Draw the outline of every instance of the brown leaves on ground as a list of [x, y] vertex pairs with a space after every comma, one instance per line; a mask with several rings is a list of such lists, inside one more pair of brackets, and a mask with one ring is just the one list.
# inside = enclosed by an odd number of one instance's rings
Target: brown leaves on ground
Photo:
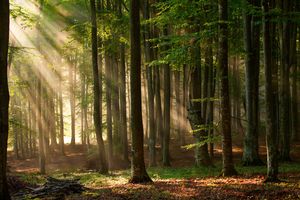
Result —
[[300, 188], [299, 175], [290, 175], [296, 177], [295, 179], [289, 179], [289, 182], [285, 182], [274, 184], [263, 184], [264, 178], [263, 176], [242, 177], [224, 178], [214, 178], [216, 177], [201, 179], [179, 179], [157, 180], [152, 184], [143, 184], [141, 185], [127, 184], [112, 186], [95, 189], [90, 188], [82, 196], [70, 196], [65, 199], [104, 199], [113, 200], [130, 199], [134, 200], [145, 199], [174, 199], [179, 200], [202, 199], [211, 200], [230, 199], [234, 200], [247, 199], [255, 200], [268, 199], [276, 200], [277, 199], [300, 199]]

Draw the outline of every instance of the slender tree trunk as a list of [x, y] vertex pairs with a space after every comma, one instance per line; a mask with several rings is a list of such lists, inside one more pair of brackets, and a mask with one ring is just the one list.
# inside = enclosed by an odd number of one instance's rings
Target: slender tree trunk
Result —
[[118, 64], [116, 60], [117, 59], [115, 55], [112, 56], [112, 61], [111, 65], [112, 69], [112, 77], [111, 81], [112, 85], [112, 106], [113, 126], [113, 140], [114, 148], [118, 154], [119, 156], [122, 152], [121, 151], [121, 141], [120, 122], [120, 115], [119, 96], [119, 75]]
[[226, 176], [236, 175], [237, 173], [234, 167], [233, 161], [232, 150], [231, 124], [230, 107], [229, 91], [228, 76], [228, 23], [227, 25], [228, 17], [228, 0], [219, 0], [219, 18], [220, 22], [219, 27], [219, 50], [218, 57], [219, 55], [218, 63], [221, 76], [221, 128], [223, 135], [222, 143], [223, 147], [223, 153], [222, 151], [223, 161], [223, 175]]
[[[280, 81], [281, 79], [280, 86], [280, 105], [279, 103], [280, 109], [280, 159], [284, 161], [291, 161], [290, 154], [290, 138], [291, 134], [290, 119], [290, 84], [289, 80], [290, 76], [290, 45], [292, 28], [291, 23], [289, 19], [285, 19], [282, 25], [281, 51], [281, 60]], [[290, 11], [290, 7], [293, 2], [289, 0], [284, 0], [286, 1], [282, 1], [282, 11], [283, 17], [288, 17]]]
[[84, 147], [86, 144], [86, 140], [84, 126], [85, 126], [84, 123], [84, 107], [86, 106], [85, 103], [86, 105], [85, 98], [85, 91], [86, 93], [85, 88], [86, 76], [83, 74], [81, 77], [81, 116], [80, 114], [81, 120], [81, 142]]
[[9, 33], [9, 0], [0, 0], [0, 25], [1, 29], [0, 34], [0, 83], [1, 86], [0, 89], [0, 100], [1, 104], [0, 111], [0, 144], [1, 142], [0, 151], [0, 171], [1, 169], [0, 176], [0, 199], [6, 200], [10, 200], [10, 197], [8, 189], [6, 173], [7, 169], [7, 145], [9, 126], [9, 94], [8, 84], [7, 69], [8, 69], [7, 62], [8, 53]]
[[108, 149], [108, 156], [109, 164], [111, 167], [113, 156], [113, 147], [112, 128], [112, 117], [111, 94], [111, 73], [110, 69], [111, 65], [110, 59], [108, 55], [105, 55], [105, 63], [106, 89], [106, 105], [107, 111], [106, 115], [107, 131]]
[[163, 165], [166, 166], [171, 166], [170, 159], [169, 145], [170, 143], [170, 114], [171, 94], [170, 75], [170, 67], [167, 63], [165, 66], [164, 64], [164, 124], [163, 131], [164, 129], [163, 140]]
[[49, 128], [51, 140], [51, 145], [52, 149], [56, 148], [57, 146], [56, 128], [55, 123], [55, 110], [54, 95], [53, 91], [51, 91], [49, 99], [49, 109], [50, 113], [49, 114], [50, 126]]
[[129, 163], [128, 152], [128, 145], [127, 126], [127, 120], [126, 101], [126, 75], [125, 56], [125, 45], [123, 44], [121, 44], [120, 49], [121, 50], [120, 55], [121, 60], [120, 61], [121, 66], [120, 67], [120, 108], [121, 114], [120, 112], [121, 118], [120, 116], [121, 121], [121, 125], [122, 141], [122, 145], [123, 159], [124, 161]]
[[162, 149], [163, 143], [163, 128], [162, 115], [161, 94], [160, 89], [161, 91], [160, 80], [160, 71], [159, 67], [156, 66], [154, 69], [155, 79], [155, 108], [156, 128], [156, 135], [159, 139], [161, 149]]
[[[259, 111], [258, 107], [259, 95], [259, 66], [260, 32], [260, 28], [257, 21], [261, 20], [252, 14], [248, 13], [250, 11], [244, 11], [244, 34], [246, 58], [245, 61], [246, 75], [245, 79], [246, 85], [246, 111], [247, 121], [246, 132], [244, 141], [243, 160], [243, 164], [247, 166], [252, 165], [259, 165], [263, 164], [259, 156], [259, 151], [258, 153], [259, 146], [258, 142], [259, 124]], [[249, 4], [251, 4], [255, 9], [260, 8], [260, 0], [256, 0]]]
[[263, 0], [263, 10], [264, 14], [263, 33], [264, 55], [265, 75], [265, 81], [266, 109], [266, 132], [267, 154], [267, 177], [266, 181], [269, 182], [277, 181], [278, 169], [278, 140], [277, 142], [278, 134], [277, 107], [276, 102], [277, 94], [276, 89], [277, 85], [276, 80], [273, 76], [277, 77], [277, 70], [273, 69], [277, 67], [275, 67], [272, 52], [272, 38], [271, 27], [271, 18], [269, 14], [270, 9], [272, 9], [272, 0]]
[[176, 120], [175, 125], [176, 123], [177, 141], [178, 139], [179, 144], [182, 144], [182, 136], [181, 132], [182, 126], [182, 121], [183, 119], [181, 111], [183, 110], [181, 108], [182, 106], [180, 92], [180, 71], [175, 71], [174, 74], [175, 90], [176, 108]]
[[207, 166], [211, 165], [211, 161], [208, 152], [208, 147], [207, 143], [200, 144], [207, 139], [207, 132], [204, 130], [198, 130], [205, 125], [205, 121], [203, 117], [202, 103], [199, 100], [203, 97], [201, 96], [202, 92], [201, 83], [202, 83], [201, 78], [201, 66], [200, 47], [194, 44], [193, 52], [195, 65], [191, 73], [190, 92], [190, 96], [188, 112], [188, 118], [190, 122], [193, 131], [193, 135], [196, 139], [195, 158], [195, 162], [196, 166]]
[[135, 183], [152, 182], [146, 171], [145, 166], [144, 160], [143, 135], [142, 112], [141, 105], [141, 58], [140, 35], [140, 19], [139, 12], [140, 4], [139, 0], [131, 0], [130, 5], [130, 24], [131, 62], [130, 84], [131, 92], [131, 122], [132, 144], [132, 171], [131, 178], [129, 182]]
[[184, 145], [185, 145], [185, 134], [187, 131], [187, 105], [189, 93], [188, 90], [189, 90], [188, 87], [189, 83], [188, 85], [189, 80], [188, 75], [189, 67], [186, 65], [184, 65], [183, 68], [183, 81], [182, 88], [183, 92], [182, 99], [182, 111], [183, 124], [182, 135], [182, 139], [181, 144]]
[[[153, 68], [149, 66], [148, 62], [149, 63], [153, 61], [154, 57], [153, 53], [153, 49], [151, 49], [151, 44], [149, 40], [151, 39], [150, 25], [146, 24], [145, 26], [144, 24], [144, 40], [145, 54], [146, 70], [147, 88], [148, 104], [148, 108], [147, 106], [149, 116], [148, 120], [149, 128], [149, 165], [152, 166], [156, 166], [156, 135], [154, 117], [155, 112], [154, 107], [154, 89], [153, 72]], [[144, 0], [143, 11], [143, 16], [145, 20], [149, 20], [150, 16], [149, 9], [149, 2], [148, 0]]]
[[98, 60], [98, 50], [97, 45], [98, 47], [97, 38], [97, 30], [96, 11], [95, 0], [90, 0], [91, 11], [92, 33], [92, 54], [93, 74], [93, 78], [94, 88], [93, 86], [94, 94], [94, 122], [95, 128], [98, 147], [98, 150], [100, 162], [100, 167], [99, 172], [103, 174], [109, 173], [108, 172], [108, 166], [107, 162], [106, 157], [104, 142], [102, 136], [102, 128], [100, 108], [100, 103], [102, 103], [102, 100], [100, 94], [102, 93], [99, 91], [103, 89], [101, 88], [100, 87], [99, 77]]
[[299, 139], [299, 130], [298, 126], [299, 122], [299, 118], [298, 111], [299, 113], [298, 104], [299, 100], [298, 95], [298, 84], [297, 75], [299, 72], [299, 65], [298, 67], [299, 62], [297, 62], [297, 42], [296, 42], [298, 31], [297, 32], [297, 27], [294, 23], [294, 26], [296, 26], [293, 34], [291, 51], [292, 73], [293, 74], [292, 79], [292, 103], [291, 107], [292, 113], [292, 140], [294, 141], [298, 141]]
[[62, 79], [60, 76], [59, 85], [59, 110], [60, 116], [59, 114], [60, 121], [59, 119], [60, 123], [59, 138], [60, 152], [63, 156], [65, 154], [64, 149], [64, 120], [63, 105], [62, 88]]
[[[70, 64], [69, 67], [69, 90], [70, 100], [71, 118], [71, 146], [74, 146], [76, 141], [75, 140], [75, 107], [74, 90], [74, 72], [72, 64]], [[73, 63], [72, 59], [70, 59], [70, 62]]]

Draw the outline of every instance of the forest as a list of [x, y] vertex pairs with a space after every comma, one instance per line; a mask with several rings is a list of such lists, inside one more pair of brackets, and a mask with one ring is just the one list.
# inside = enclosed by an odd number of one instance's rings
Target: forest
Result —
[[113, 200], [176, 199], [180, 200], [199, 199], [246, 199], [300, 199], [300, 9], [300, 0], [0, 0], [0, 200], [23, 200], [104, 199]]

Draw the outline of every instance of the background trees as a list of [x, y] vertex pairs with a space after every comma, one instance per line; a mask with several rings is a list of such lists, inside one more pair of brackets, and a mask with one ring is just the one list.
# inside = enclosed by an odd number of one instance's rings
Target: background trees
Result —
[[[77, 150], [86, 155], [95, 168], [104, 173], [114, 169], [128, 167], [129, 159], [133, 159], [134, 172], [131, 182], [149, 181], [145, 168], [145, 162], [151, 166], [160, 165], [167, 166], [176, 161], [176, 151], [187, 151], [191, 148], [195, 149], [195, 162], [197, 167], [207, 167], [215, 164], [214, 156], [223, 146], [224, 176], [235, 174], [232, 155], [233, 148], [243, 148], [243, 158], [237, 158], [247, 165], [261, 164], [264, 160], [264, 155], [258, 150], [261, 145], [267, 145], [269, 177], [275, 180], [277, 172], [277, 153], [279, 149], [282, 160], [289, 160], [293, 142], [290, 137], [297, 138], [299, 129], [297, 123], [298, 113], [298, 85], [299, 79], [297, 65], [299, 42], [297, 38], [299, 34], [299, 3], [278, 1], [264, 1], [264, 11], [260, 5], [261, 1], [202, 1], [180, 0], [151, 1], [145, 0], [139, 6], [137, 1], [90, 1], [90, 7], [82, 0], [74, 1], [43, 1], [12, 4], [12, 12], [11, 45], [9, 59], [12, 95], [10, 111], [11, 130], [9, 140], [17, 159], [31, 158], [39, 155], [41, 159], [40, 172], [45, 173], [46, 165], [55, 161], [57, 156], [68, 155], [71, 143], [73, 147], [73, 151]], [[38, 10], [39, 16], [33, 14]], [[130, 147], [134, 150], [131, 156]], [[264, 43], [262, 48], [260, 41]]]

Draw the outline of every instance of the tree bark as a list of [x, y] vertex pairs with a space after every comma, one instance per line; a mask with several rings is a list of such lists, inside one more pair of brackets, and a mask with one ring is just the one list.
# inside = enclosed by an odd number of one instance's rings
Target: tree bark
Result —
[[[280, 84], [280, 105], [279, 103], [280, 117], [280, 159], [283, 161], [291, 161], [290, 154], [290, 141], [291, 137], [290, 116], [290, 81], [289, 83], [290, 75], [290, 55], [291, 27], [291, 23], [289, 19], [284, 19], [282, 24], [281, 53]], [[293, 3], [289, 0], [283, 0], [282, 3], [282, 16], [286, 18], [289, 17], [290, 7]]]
[[8, 189], [6, 173], [7, 169], [7, 145], [9, 126], [9, 93], [7, 71], [8, 68], [7, 63], [8, 50], [9, 36], [9, 0], [0, 0], [0, 25], [1, 29], [0, 34], [0, 86], [1, 84], [0, 91], [0, 100], [1, 104], [0, 111], [0, 144], [1, 142], [0, 151], [0, 171], [1, 169], [0, 176], [0, 199], [6, 200], [10, 200], [10, 197]]
[[131, 183], [135, 183], [152, 182], [146, 171], [145, 166], [144, 160], [143, 135], [142, 112], [141, 105], [141, 58], [140, 35], [140, 20], [139, 11], [140, 5], [139, 0], [131, 0], [130, 9], [130, 35], [131, 67], [130, 80], [130, 84], [131, 92], [130, 90], [131, 100], [131, 122], [132, 144], [132, 170], [131, 179], [128, 181]]
[[193, 133], [197, 144], [195, 150], [195, 162], [196, 166], [207, 166], [211, 165], [211, 161], [208, 152], [208, 147], [207, 143], [201, 144], [203, 142], [207, 139], [207, 134], [206, 130], [200, 130], [205, 124], [205, 120], [203, 117], [202, 103], [201, 102], [202, 94], [201, 66], [200, 47], [198, 44], [194, 44], [193, 52], [195, 65], [191, 73], [190, 92], [190, 97], [188, 111], [188, 118], [190, 122]]
[[108, 150], [108, 155], [109, 165], [111, 166], [113, 158], [113, 147], [112, 128], [112, 122], [111, 95], [111, 71], [110, 67], [111, 64], [109, 56], [106, 51], [105, 60], [105, 72], [106, 90], [106, 107], [107, 111], [106, 115], [107, 131]]
[[272, 51], [272, 44], [271, 21], [272, 19], [269, 12], [273, 7], [272, 0], [263, 0], [263, 11], [264, 15], [263, 32], [264, 56], [265, 74], [265, 85], [266, 107], [266, 132], [267, 154], [267, 177], [266, 181], [269, 182], [277, 181], [278, 169], [278, 131], [277, 108], [276, 102], [277, 94], [276, 89], [277, 85], [276, 80], [277, 72], [273, 58]]
[[[148, 102], [148, 108], [147, 106], [149, 116], [148, 120], [149, 128], [149, 166], [156, 166], [156, 136], [154, 116], [154, 94], [153, 67], [149, 66], [149, 63], [153, 61], [154, 58], [153, 53], [153, 49], [151, 49], [151, 44], [149, 40], [151, 39], [150, 25], [145, 23], [144, 28], [144, 43], [145, 53], [146, 71]], [[143, 14], [144, 20], [149, 20], [150, 16], [149, 11], [149, 2], [148, 0], [144, 0], [143, 10]]]
[[222, 141], [223, 149], [222, 153], [223, 159], [223, 176], [229, 176], [236, 175], [237, 173], [234, 167], [233, 161], [232, 150], [231, 124], [230, 107], [229, 91], [228, 76], [228, 21], [228, 0], [219, 0], [219, 49], [218, 58], [219, 56], [218, 62], [221, 78], [221, 128], [223, 135]]
[[164, 124], [163, 131], [164, 129], [163, 140], [163, 165], [166, 166], [171, 166], [170, 159], [169, 144], [170, 146], [170, 113], [171, 95], [170, 76], [170, 67], [167, 63], [165, 66], [164, 64], [164, 117]]
[[74, 146], [76, 141], [75, 140], [75, 102], [74, 85], [74, 70], [71, 68], [74, 66], [72, 66], [73, 62], [71, 58], [70, 60], [70, 64], [71, 62], [72, 64], [69, 65], [69, 90], [70, 100], [71, 118], [71, 146]]
[[[259, 18], [253, 14], [248, 10], [244, 10], [244, 40], [246, 56], [245, 61], [245, 65], [246, 73], [245, 71], [246, 94], [246, 113], [247, 121], [246, 132], [244, 141], [243, 160], [243, 165], [248, 166], [255, 165], [259, 165], [263, 164], [259, 156], [259, 146], [258, 142], [259, 124], [259, 110], [258, 106], [259, 96], [259, 70], [260, 66], [259, 63], [260, 55], [259, 57], [260, 41], [260, 27], [258, 24]], [[246, 1], [255, 9], [260, 8], [260, 0], [250, 1]]]
[[100, 90], [102, 90], [102, 88], [100, 88], [99, 76], [98, 61], [98, 55], [97, 30], [96, 11], [95, 0], [90, 0], [91, 11], [92, 33], [92, 56], [93, 74], [93, 78], [94, 88], [93, 86], [94, 94], [94, 124], [95, 128], [98, 147], [98, 150], [100, 162], [100, 167], [99, 172], [103, 174], [107, 174], [108, 172], [108, 167], [105, 150], [104, 142], [102, 136], [102, 123], [100, 109], [100, 103], [102, 103], [102, 99], [100, 97]]
[[63, 104], [62, 89], [61, 85], [62, 83], [62, 79], [60, 76], [59, 85], [59, 110], [60, 116], [59, 114], [60, 121], [59, 119], [60, 124], [59, 137], [60, 153], [63, 155], [65, 155], [64, 148], [64, 121]]

